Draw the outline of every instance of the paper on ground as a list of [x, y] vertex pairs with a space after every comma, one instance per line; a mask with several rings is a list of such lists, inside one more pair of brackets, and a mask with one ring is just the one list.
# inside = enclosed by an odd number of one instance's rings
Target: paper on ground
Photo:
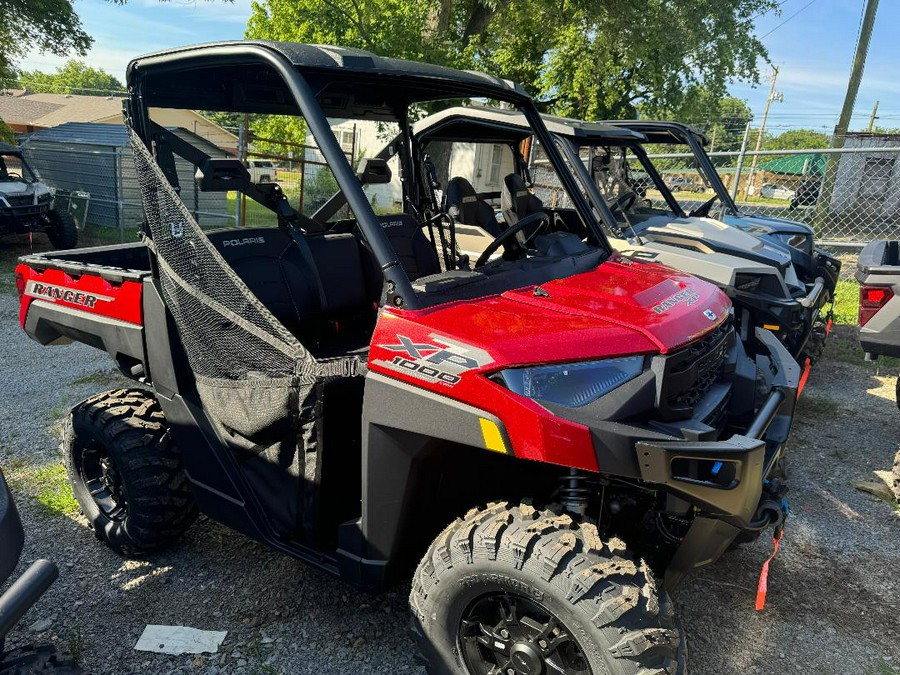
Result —
[[188, 654], [215, 653], [226, 637], [228, 631], [207, 631], [181, 626], [147, 625], [134, 648], [135, 650], [153, 652], [173, 655]]

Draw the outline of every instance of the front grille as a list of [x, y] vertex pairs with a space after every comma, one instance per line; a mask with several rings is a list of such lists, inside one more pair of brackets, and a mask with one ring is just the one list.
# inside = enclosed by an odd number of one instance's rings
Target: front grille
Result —
[[33, 195], [14, 195], [12, 196], [5, 196], [5, 199], [11, 207], [24, 206], [28, 206], [33, 205], [34, 201]]
[[722, 374], [730, 348], [734, 343], [735, 337], [734, 330], [729, 321], [725, 321], [713, 331], [679, 351], [665, 357], [661, 375], [661, 385], [659, 391], [658, 407], [663, 420], [683, 419], [692, 416], [693, 408], [710, 389]]

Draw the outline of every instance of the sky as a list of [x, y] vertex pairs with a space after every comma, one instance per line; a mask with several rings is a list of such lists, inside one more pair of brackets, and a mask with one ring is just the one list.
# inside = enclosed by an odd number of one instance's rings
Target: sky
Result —
[[[816, 128], [830, 133], [838, 119], [847, 85], [865, 0], [782, 0], [779, 14], [771, 12], [756, 19], [755, 31], [767, 47], [772, 63], [780, 67], [775, 91], [781, 91], [784, 101], [772, 103], [767, 128], [776, 133], [792, 128]], [[87, 32], [96, 39], [87, 61], [124, 81], [125, 68], [131, 57], [160, 49], [213, 40], [241, 38], [249, 16], [251, 0], [236, 0], [232, 3], [183, 0], [130, 0], [124, 7], [105, 0], [76, 0], [75, 7]], [[879, 103], [879, 118], [875, 123], [885, 127], [900, 127], [900, 44], [895, 31], [900, 22], [900, 1], [881, 0], [866, 66], [850, 129], [865, 128], [876, 99]], [[763, 82], [755, 88], [737, 81], [729, 88], [732, 94], [747, 101], [757, 121], [761, 119], [768, 95], [770, 66], [760, 63]], [[66, 60], [33, 51], [20, 64], [23, 69], [51, 71]]]

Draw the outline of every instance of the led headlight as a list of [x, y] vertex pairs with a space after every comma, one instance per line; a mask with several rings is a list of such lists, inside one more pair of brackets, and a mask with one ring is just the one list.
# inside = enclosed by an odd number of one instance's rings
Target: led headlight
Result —
[[756, 290], [759, 286], [762, 278], [758, 275], [739, 273], [735, 277], [734, 286], [738, 289], [743, 291], [752, 292]]
[[571, 407], [579, 407], [592, 402], [639, 375], [643, 368], [643, 355], [577, 363], [509, 369], [497, 373], [504, 385], [513, 392], [528, 398]]
[[799, 233], [780, 233], [776, 235], [780, 240], [785, 242], [791, 247], [808, 252], [810, 247], [808, 245], [809, 239], [808, 235]]

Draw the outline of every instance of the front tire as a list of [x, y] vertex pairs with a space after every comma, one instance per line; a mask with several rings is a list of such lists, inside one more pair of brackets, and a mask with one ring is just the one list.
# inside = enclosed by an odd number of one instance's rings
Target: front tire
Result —
[[47, 236], [54, 248], [59, 249], [71, 249], [77, 247], [78, 237], [78, 232], [76, 222], [71, 214], [65, 211], [60, 211], [55, 209], [47, 212], [48, 225], [46, 231]]
[[445, 529], [431, 546], [415, 573], [410, 597], [414, 636], [432, 675], [547, 672], [571, 675], [670, 675], [682, 671], [685, 650], [665, 593], [658, 593], [647, 564], [633, 560], [619, 541], [602, 542], [593, 523], [574, 521], [569, 514], [495, 502], [483, 510], [474, 509]]
[[87, 399], [73, 408], [66, 424], [63, 446], [67, 472], [76, 499], [98, 538], [120, 554], [132, 556], [170, 545], [188, 529], [197, 516], [197, 508], [181, 463], [181, 459], [158, 403], [150, 393], [140, 389], [121, 389], [102, 393]]

